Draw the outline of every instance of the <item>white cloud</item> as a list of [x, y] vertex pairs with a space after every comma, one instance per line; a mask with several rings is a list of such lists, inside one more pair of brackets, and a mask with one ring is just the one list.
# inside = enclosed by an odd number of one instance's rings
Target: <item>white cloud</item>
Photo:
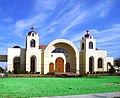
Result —
[[44, 11], [51, 11], [55, 9], [57, 4], [57, 1], [55, 0], [35, 0], [34, 5], [36, 11], [40, 11], [40, 9]]
[[115, 0], [107, 0], [99, 2], [100, 3], [98, 7], [97, 7], [99, 11], [99, 15], [104, 18], [106, 15], [107, 17], [109, 13], [114, 5], [114, 3], [117, 1]]
[[61, 33], [60, 37], [62, 37], [67, 33], [67, 29], [68, 30], [72, 27], [78, 24], [81, 24], [87, 16], [87, 12], [85, 12], [81, 14], [77, 17], [76, 18], [76, 19], [71, 22], [66, 28], [61, 31]]
[[62, 16], [60, 20], [58, 21], [61, 25], [63, 22], [63, 25], [67, 25], [61, 32], [61, 36], [62, 38], [65, 34], [70, 33], [68, 32], [70, 28], [79, 24], [80, 25], [81, 23], [85, 23], [87, 20], [87, 22], [95, 18], [95, 16], [101, 15], [99, 16], [104, 17], [105, 17], [106, 14], [110, 11], [112, 6], [113, 6], [113, 2], [111, 1], [104, 1], [106, 2], [101, 2], [101, 4], [98, 4], [96, 7], [96, 5], [92, 7], [88, 8], [84, 8], [83, 6], [77, 5], [74, 9]]
[[23, 37], [23, 33], [25, 32], [23, 32], [27, 27], [27, 29], [33, 26], [38, 27], [40, 26], [42, 21], [44, 21], [45, 17], [46, 19], [46, 14], [40, 13], [42, 14], [39, 14], [35, 16], [24, 19], [16, 21], [16, 22], [13, 26], [13, 30], [12, 34], [15, 34], [19, 36], [19, 37]]
[[54, 29], [53, 27], [49, 29], [48, 32], [49, 34], [54, 32], [55, 31], [55, 27]]

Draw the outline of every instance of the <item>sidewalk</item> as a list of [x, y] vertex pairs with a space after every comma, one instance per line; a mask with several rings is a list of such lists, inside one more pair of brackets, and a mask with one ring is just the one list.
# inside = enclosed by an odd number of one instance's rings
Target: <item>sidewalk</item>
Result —
[[[60, 96], [46, 97], [39, 97], [40, 98], [120, 98], [120, 92], [113, 92], [109, 93], [103, 93], [95, 94], [91, 94], [79, 95], [65, 96]], [[38, 97], [37, 97], [37, 98], [38, 98]]]

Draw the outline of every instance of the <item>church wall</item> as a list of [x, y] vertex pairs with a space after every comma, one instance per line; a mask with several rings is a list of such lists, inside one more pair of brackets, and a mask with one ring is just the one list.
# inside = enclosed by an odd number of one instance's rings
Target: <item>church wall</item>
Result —
[[79, 69], [80, 67], [79, 71], [80, 69], [80, 74], [81, 74], [85, 73], [86, 67], [85, 68], [86, 64], [85, 60], [86, 56], [85, 54], [87, 53], [84, 52], [80, 52], [80, 58], [79, 59], [80, 65]]
[[40, 64], [41, 68], [41, 74], [44, 74], [44, 53], [45, 52], [41, 51], [41, 66]]
[[21, 51], [21, 49], [19, 48], [8, 48], [8, 72], [9, 70], [11, 71], [15, 70], [13, 68], [13, 59], [16, 57], [20, 57]]
[[[110, 63], [111, 63], [112, 67], [114, 65], [114, 61], [113, 57], [107, 57], [106, 62], [107, 64]], [[105, 69], [106, 71], [110, 71], [109, 70], [111, 67], [108, 65], [107, 65]]]
[[[95, 70], [100, 72], [101, 71], [107, 71], [105, 70], [107, 65], [106, 61], [107, 55], [107, 51], [99, 50], [97, 50], [96, 53], [97, 54], [96, 61], [97, 63], [96, 64], [97, 70]], [[102, 58], [103, 64], [102, 63], [103, 67], [104, 68], [98, 68], [98, 59], [101, 58]]]
[[114, 60], [113, 57], [107, 57], [106, 61], [108, 62], [106, 63], [110, 62], [112, 66], [113, 65], [115, 64], [113, 64]]
[[30, 44], [30, 42], [33, 38], [35, 41], [35, 45], [34, 49], [36, 49], [37, 50], [39, 46], [39, 39], [38, 35], [34, 35], [36, 36], [27, 36], [26, 45], [26, 46], [27, 49], [31, 49]]
[[85, 39], [85, 44], [86, 42], [85, 47], [85, 51], [89, 51], [90, 50], [91, 51], [91, 49], [89, 49], [89, 42], [92, 42], [93, 44], [93, 49], [92, 50], [96, 50], [96, 40], [94, 39]]
[[[86, 52], [86, 72], [89, 72], [89, 59], [90, 57], [94, 57], [94, 65], [93, 63], [94, 67], [93, 69], [96, 73], [96, 71], [106, 71], [106, 67], [107, 65], [106, 61], [107, 55], [107, 51], [96, 50], [92, 51], [92, 49], [90, 52], [90, 50]], [[98, 68], [98, 59], [101, 58], [102, 58], [103, 62], [102, 66], [103, 64], [103, 68]]]
[[20, 57], [21, 65], [20, 63], [21, 68], [22, 69], [20, 70], [25, 72], [26, 68], [26, 49], [23, 49], [22, 47]]
[[28, 71], [29, 73], [31, 64], [29, 63], [31, 63], [30, 59], [33, 55], [36, 59], [36, 63], [35, 66], [36, 64], [35, 70], [36, 72], [40, 72], [41, 74], [41, 50], [31, 49], [33, 50], [26, 51], [26, 71]]
[[[66, 58], [64, 54], [62, 53], [51, 53], [49, 57], [49, 61], [48, 64], [50, 64], [52, 62], [54, 65], [54, 71], [55, 69], [55, 62], [58, 57], [59, 57], [63, 58], [64, 62], [64, 73], [65, 71]], [[49, 66], [48, 67], [49, 69]]]

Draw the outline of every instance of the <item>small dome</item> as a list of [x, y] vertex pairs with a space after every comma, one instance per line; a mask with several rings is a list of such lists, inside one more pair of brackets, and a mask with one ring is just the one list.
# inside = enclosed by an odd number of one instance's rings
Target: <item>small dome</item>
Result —
[[31, 29], [33, 30], [29, 32], [28, 35], [32, 35], [33, 36], [38, 34], [35, 32], [33, 26]]
[[15, 46], [12, 48], [22, 48], [19, 46]]

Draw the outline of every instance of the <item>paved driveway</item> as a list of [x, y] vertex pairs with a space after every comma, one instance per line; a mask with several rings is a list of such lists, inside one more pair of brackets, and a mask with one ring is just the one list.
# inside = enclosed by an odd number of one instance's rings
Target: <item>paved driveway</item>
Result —
[[61, 96], [47, 97], [35, 97], [38, 98], [120, 98], [120, 92], [113, 92], [109, 93], [103, 93], [95, 94], [91, 94], [79, 95], [65, 96]]

